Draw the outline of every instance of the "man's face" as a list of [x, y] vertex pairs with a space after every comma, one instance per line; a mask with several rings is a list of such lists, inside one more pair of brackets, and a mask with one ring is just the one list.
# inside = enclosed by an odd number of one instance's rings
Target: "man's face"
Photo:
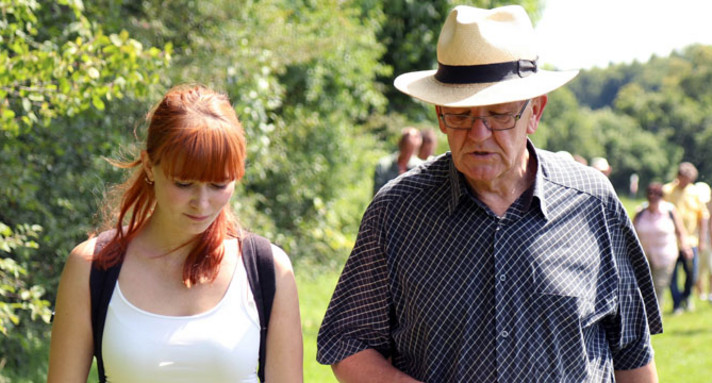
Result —
[[432, 141], [426, 141], [424, 140], [420, 148], [419, 155], [420, 158], [425, 159], [432, 155], [434, 153], [435, 149], [435, 143]]
[[[505, 187], [508, 182], [516, 182], [526, 175], [527, 156], [526, 144], [528, 135], [535, 132], [542, 112], [547, 100], [547, 96], [541, 96], [532, 100], [512, 129], [500, 131], [491, 131], [478, 118], [469, 130], [456, 130], [446, 127], [442, 119], [438, 119], [441, 131], [446, 134], [454, 163], [457, 169], [464, 174], [469, 184], [475, 191], [489, 189], [503, 182]], [[520, 101], [504, 104], [476, 107], [436, 107], [438, 114], [468, 114], [474, 116], [484, 116], [498, 114], [518, 114], [526, 101]]]
[[414, 134], [407, 137], [403, 142], [401, 146], [400, 151], [406, 158], [410, 158], [411, 156], [415, 155], [421, 146], [422, 140], [418, 135]]
[[678, 183], [681, 188], [684, 188], [692, 183], [692, 179], [689, 177], [683, 174], [678, 174]]

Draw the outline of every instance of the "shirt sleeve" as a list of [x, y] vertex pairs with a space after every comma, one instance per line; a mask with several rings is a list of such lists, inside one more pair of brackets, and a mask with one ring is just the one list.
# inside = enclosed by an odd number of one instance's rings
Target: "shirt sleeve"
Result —
[[320, 328], [317, 340], [317, 361], [322, 364], [333, 364], [351, 355], [369, 348], [377, 350], [385, 356], [389, 356], [392, 343], [390, 332], [391, 311], [388, 275], [384, 252], [379, 242], [379, 236], [376, 230], [369, 226], [365, 215], [354, 247], [345, 265]]
[[704, 220], [705, 220], [709, 219], [710, 215], [709, 209], [708, 209], [706, 204], [702, 201], [700, 197], [698, 195], [698, 202], [700, 207], [699, 211], [700, 209], [699, 215], [700, 215], [699, 219]]
[[662, 322], [648, 263], [631, 223], [622, 206], [618, 202], [616, 223], [612, 229], [613, 249], [617, 264], [618, 272], [618, 313], [607, 321], [606, 328], [613, 357], [614, 369], [619, 370], [629, 370], [644, 366], [651, 362], [653, 358], [653, 352], [650, 335], [662, 333]]

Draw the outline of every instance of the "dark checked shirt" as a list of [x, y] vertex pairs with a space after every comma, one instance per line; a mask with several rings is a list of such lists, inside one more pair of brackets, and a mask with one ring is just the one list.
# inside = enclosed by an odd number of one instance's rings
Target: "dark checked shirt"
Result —
[[356, 244], [345, 266], [318, 334], [318, 360], [321, 364], [332, 364], [365, 349], [375, 349], [392, 360], [393, 365], [415, 378], [429, 382], [612, 382], [614, 369], [633, 369], [650, 363], [653, 356], [649, 334], [662, 332], [661, 320], [646, 259], [629, 220], [609, 181], [599, 172], [549, 152], [536, 149], [529, 142], [528, 149], [538, 157], [535, 184], [500, 217], [471, 195], [462, 175], [454, 167], [449, 152], [390, 183], [377, 194], [364, 215]]

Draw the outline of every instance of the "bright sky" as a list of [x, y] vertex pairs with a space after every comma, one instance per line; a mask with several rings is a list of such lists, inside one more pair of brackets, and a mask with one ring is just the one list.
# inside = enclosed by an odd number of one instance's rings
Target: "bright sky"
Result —
[[552, 64], [556, 69], [588, 69], [592, 67], [606, 68], [610, 63], [629, 63], [636, 59], [640, 62], [647, 62], [652, 54], [664, 57], [677, 50], [694, 43], [712, 45], [712, 0], [545, 0], [544, 12], [535, 27], [539, 41], [539, 50], [540, 60], [544, 63]]

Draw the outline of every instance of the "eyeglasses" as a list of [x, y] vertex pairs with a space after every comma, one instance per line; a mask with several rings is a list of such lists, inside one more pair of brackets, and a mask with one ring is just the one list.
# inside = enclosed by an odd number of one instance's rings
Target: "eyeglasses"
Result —
[[455, 130], [469, 130], [473, 127], [476, 120], [481, 120], [486, 128], [491, 131], [500, 131], [509, 130], [515, 128], [517, 121], [520, 119], [531, 100], [527, 100], [522, 107], [518, 114], [495, 114], [484, 116], [474, 116], [467, 114], [440, 114], [439, 116], [447, 128]]

